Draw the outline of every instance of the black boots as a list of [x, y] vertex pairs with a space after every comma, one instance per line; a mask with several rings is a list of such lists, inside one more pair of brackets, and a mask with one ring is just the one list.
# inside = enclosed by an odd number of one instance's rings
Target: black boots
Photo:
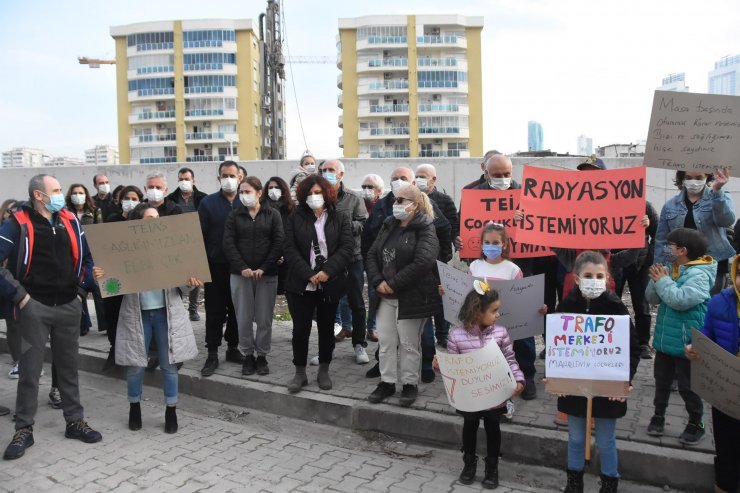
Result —
[[175, 406], [167, 406], [165, 414], [165, 433], [172, 434], [176, 433], [178, 429], [178, 426]]
[[477, 467], [477, 461], [478, 457], [474, 454], [465, 453], [463, 456], [464, 466], [459, 478], [460, 483], [467, 485], [474, 483]]
[[563, 493], [583, 493], [584, 489], [583, 476], [584, 475], [583, 471], [577, 471], [567, 470], [567, 483]]
[[141, 430], [142, 426], [141, 409], [139, 402], [134, 403], [130, 403], [129, 420], [129, 429], [133, 431]]
[[485, 460], [485, 474], [482, 483], [483, 488], [488, 489], [493, 489], [497, 488], [499, 484], [498, 471], [498, 457], [486, 457]]
[[619, 478], [606, 476], [601, 474], [601, 487], [598, 493], [617, 493], [618, 489]]

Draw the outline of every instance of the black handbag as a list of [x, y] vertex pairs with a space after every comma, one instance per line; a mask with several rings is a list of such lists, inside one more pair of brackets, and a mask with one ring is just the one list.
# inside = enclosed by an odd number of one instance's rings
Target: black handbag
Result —
[[[338, 275], [329, 278], [329, 280], [319, 285], [323, 294], [324, 301], [328, 303], [338, 303], [341, 298], [347, 294], [349, 286], [349, 273], [346, 267]], [[314, 225], [313, 230], [314, 237], [312, 241], [312, 246], [315, 256], [315, 262], [314, 273], [321, 272], [326, 260], [320, 250], [318, 238]]]

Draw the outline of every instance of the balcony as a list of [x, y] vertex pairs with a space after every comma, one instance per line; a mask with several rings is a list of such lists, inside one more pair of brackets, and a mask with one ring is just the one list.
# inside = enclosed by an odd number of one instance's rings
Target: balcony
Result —
[[404, 57], [390, 57], [388, 58], [378, 58], [370, 59], [366, 61], [358, 62], [357, 67], [357, 72], [370, 71], [378, 71], [397, 70], [408, 71], [408, 59]]
[[339, 136], [338, 141], [338, 146], [339, 148], [343, 148], [344, 147], [343, 142], [343, 136]]
[[459, 157], [470, 158], [470, 150], [447, 150], [420, 150], [419, 157], [429, 158], [450, 157]]
[[138, 161], [134, 160], [133, 164], [151, 164], [172, 163], [177, 162], [177, 158], [173, 156], [167, 157], [156, 157], [140, 158]]
[[468, 93], [468, 85], [467, 81], [418, 81], [418, 90], [427, 92], [431, 91], [444, 92]]
[[379, 115], [388, 113], [395, 114], [401, 114], [409, 112], [409, 103], [403, 104], [396, 104], [374, 105], [366, 106], [359, 109], [358, 113], [361, 114], [358, 116], [363, 116], [363, 112], [367, 117], [371, 114], [381, 116]]
[[338, 126], [339, 128], [343, 128], [343, 116], [341, 113], [338, 117]]
[[460, 64], [456, 58], [417, 58], [417, 67], [456, 67]]
[[343, 102], [342, 93], [339, 93], [337, 96], [337, 105], [339, 108], [343, 108]]
[[419, 127], [419, 138], [444, 137], [448, 137], [469, 138], [469, 129], [452, 126], [446, 126], [444, 127]]
[[197, 156], [194, 155], [190, 156], [186, 156], [186, 162], [222, 162], [228, 160], [238, 161], [239, 159], [238, 155], [199, 155]]
[[382, 139], [390, 137], [393, 138], [398, 138], [407, 139], [410, 133], [409, 127], [379, 127], [375, 128], [361, 129], [358, 134], [359, 139]]
[[356, 42], [356, 49], [357, 51], [369, 49], [376, 49], [384, 47], [393, 47], [406, 46], [408, 42], [407, 36], [371, 36], [367, 38]]
[[403, 92], [403, 93], [407, 92], [409, 85], [407, 80], [387, 80], [383, 81], [373, 82], [358, 87], [358, 95], [373, 93]]
[[174, 42], [163, 42], [159, 43], [144, 43], [133, 46], [127, 46], [127, 56], [130, 57], [143, 54], [157, 54], [157, 52], [172, 52], [174, 49]]
[[127, 75], [128, 79], [130, 80], [138, 78], [145, 78], [142, 76], [148, 76], [154, 74], [165, 74], [174, 72], [174, 66], [149, 66], [145, 67], [140, 67], [136, 69], [132, 69], [128, 70]]
[[174, 88], [153, 88], [151, 89], [141, 89], [128, 92], [128, 102], [157, 99], [169, 99], [174, 98]]
[[466, 37], [456, 36], [417, 36], [417, 45], [424, 47], [448, 47], [467, 48]]
[[392, 150], [390, 151], [379, 151], [361, 152], [359, 155], [360, 158], [406, 158], [410, 157], [410, 150]]
[[129, 124], [150, 123], [155, 123], [175, 119], [175, 110], [169, 110], [167, 111], [150, 111], [134, 114], [129, 115]]
[[450, 113], [467, 114], [469, 113], [469, 109], [468, 105], [448, 104], [419, 104], [418, 109], [419, 113]]
[[176, 141], [176, 133], [164, 133], [162, 134], [149, 134], [134, 136], [129, 139], [129, 144], [133, 147], [144, 147], [159, 146], [163, 142], [172, 142]]
[[342, 89], [342, 75], [341, 73], [337, 75], [337, 87], [340, 89]]
[[238, 134], [234, 133], [214, 132], [198, 132], [192, 133], [185, 133], [185, 140], [189, 145], [201, 141], [209, 142], [214, 141], [231, 142], [236, 143], [239, 141]]
[[235, 110], [213, 109], [185, 109], [185, 121], [202, 120], [204, 119], [209, 120], [238, 120], [238, 112]]

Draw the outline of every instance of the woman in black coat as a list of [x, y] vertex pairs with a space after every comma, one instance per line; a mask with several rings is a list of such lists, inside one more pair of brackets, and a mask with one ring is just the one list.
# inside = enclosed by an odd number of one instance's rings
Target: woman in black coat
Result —
[[[292, 198], [288, 184], [280, 177], [274, 176], [269, 178], [265, 187], [266, 189], [261, 198], [262, 204], [270, 207], [279, 212], [282, 220], [283, 229], [288, 218], [295, 208], [295, 203]], [[278, 260], [278, 281], [277, 294], [285, 294], [285, 283], [286, 267], [283, 256]]]
[[293, 323], [293, 361], [296, 371], [294, 378], [287, 385], [289, 391], [295, 393], [308, 383], [306, 372], [308, 345], [313, 316], [315, 311], [319, 336], [319, 361], [318, 384], [322, 390], [331, 389], [332, 384], [328, 371], [335, 343], [333, 330], [334, 320], [339, 300], [348, 290], [347, 268], [351, 261], [355, 243], [349, 217], [336, 211], [336, 190], [326, 179], [318, 175], [309, 175], [299, 183], [296, 193], [297, 205], [295, 211], [288, 218], [285, 225], [284, 256], [287, 270], [285, 284], [286, 296]]
[[401, 405], [408, 407], [414, 402], [418, 394], [418, 385], [421, 361], [420, 340], [422, 331], [427, 319], [439, 311], [441, 304], [436, 273], [436, 261], [440, 248], [435, 228], [433, 207], [427, 195], [414, 186], [408, 186], [397, 192], [393, 209], [393, 215], [385, 220], [367, 255], [367, 271], [369, 283], [378, 292], [377, 323], [379, 342], [379, 361], [381, 382], [368, 398], [369, 402], [378, 403], [394, 394], [396, 382], [402, 384]]

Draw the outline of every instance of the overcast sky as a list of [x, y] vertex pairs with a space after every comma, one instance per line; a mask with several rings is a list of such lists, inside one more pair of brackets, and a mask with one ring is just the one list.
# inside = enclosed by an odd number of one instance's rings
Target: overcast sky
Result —
[[[544, 147], [561, 152], [575, 152], [577, 135], [592, 136], [594, 146], [645, 140], [654, 90], [670, 72], [685, 72], [692, 93], [707, 91], [707, 74], [719, 58], [740, 53], [740, 3], [736, 0], [619, 0], [456, 0], [376, 0], [372, 2], [284, 0], [284, 18], [290, 55], [336, 56], [337, 18], [381, 14], [458, 14], [483, 16], [484, 147], [509, 153], [527, 149], [527, 120], [537, 120], [544, 126]], [[110, 65], [94, 70], [77, 64], [76, 56], [113, 58], [115, 53], [109, 26], [145, 21], [204, 18], [258, 18], [267, 1], [128, 0], [121, 2], [69, 0], [61, 1], [44, 0], [21, 2], [0, 0], [0, 59], [3, 65], [0, 80], [0, 152], [17, 146], [39, 147], [55, 155], [82, 157], [85, 149], [98, 144], [117, 144], [115, 89], [115, 69]], [[293, 65], [287, 72], [287, 115], [288, 158], [297, 158], [307, 146], [319, 157], [340, 156], [336, 78], [339, 72], [335, 64]], [[297, 115], [300, 109], [307, 143], [303, 140]], [[293, 83], [299, 99], [296, 108]]]

